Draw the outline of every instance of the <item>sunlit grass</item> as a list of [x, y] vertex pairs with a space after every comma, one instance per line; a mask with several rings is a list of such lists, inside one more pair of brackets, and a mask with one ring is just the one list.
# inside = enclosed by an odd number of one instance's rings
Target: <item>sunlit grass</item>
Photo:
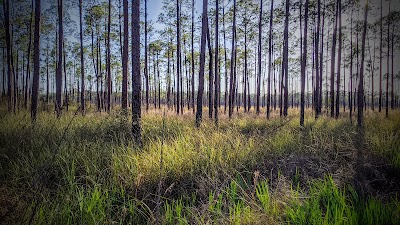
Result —
[[[271, 120], [266, 120], [265, 114], [247, 116], [242, 112], [230, 120], [223, 114], [218, 128], [206, 117], [200, 128], [194, 128], [194, 115], [186, 111], [183, 116], [177, 116], [172, 112], [149, 112], [143, 114], [143, 149], [139, 149], [132, 143], [129, 119], [116, 111], [110, 114], [89, 112], [85, 117], [75, 113], [74, 108], [57, 120], [52, 113], [40, 113], [36, 125], [30, 122], [29, 113], [22, 111], [14, 115], [8, 114], [1, 108], [2, 116], [0, 123], [0, 176], [2, 187], [14, 196], [21, 209], [8, 217], [11, 222], [42, 224], [156, 223], [156, 221], [167, 224], [207, 223], [240, 224], [268, 223], [319, 224], [371, 224], [391, 224], [399, 216], [400, 204], [395, 196], [387, 203], [374, 196], [364, 199], [352, 192], [348, 182], [354, 175], [351, 171], [356, 158], [358, 131], [345, 115], [337, 120], [322, 116], [316, 121], [308, 110], [304, 128], [299, 127], [298, 112], [290, 110], [288, 118], [282, 120], [276, 112]], [[378, 113], [369, 112], [365, 126], [365, 150], [385, 159], [395, 171], [400, 171], [400, 112], [392, 112], [388, 120]], [[161, 180], [160, 219], [155, 210], [158, 197], [157, 188]], [[337, 167], [328, 165], [342, 161]], [[283, 165], [278, 162], [286, 162], [294, 164]], [[315, 167], [315, 175], [309, 175]]]

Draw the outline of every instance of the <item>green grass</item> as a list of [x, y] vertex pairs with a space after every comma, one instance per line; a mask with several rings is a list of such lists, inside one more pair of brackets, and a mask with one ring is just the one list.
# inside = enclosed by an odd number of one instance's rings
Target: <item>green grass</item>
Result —
[[[268, 121], [262, 116], [246, 116], [242, 114], [231, 120], [222, 117], [218, 129], [207, 118], [199, 130], [194, 127], [193, 115], [176, 116], [170, 112], [165, 118], [155, 113], [143, 114], [143, 149], [139, 149], [132, 143], [129, 122], [116, 111], [110, 115], [91, 113], [84, 117], [67, 113], [60, 119], [49, 113], [40, 113], [36, 125], [31, 124], [29, 114], [23, 111], [15, 115], [7, 114], [2, 107], [0, 126], [0, 200], [0, 206], [7, 204], [16, 205], [15, 210], [1, 211], [0, 215], [6, 223], [61, 224], [142, 224], [159, 222], [165, 224], [315, 224], [394, 224], [399, 220], [400, 205], [396, 189], [374, 189], [361, 198], [352, 187], [357, 156], [358, 131], [356, 126], [351, 124], [348, 118], [334, 119], [322, 117], [316, 121], [310, 116], [305, 119], [306, 126], [300, 129], [298, 115], [293, 111], [287, 119], [274, 118]], [[400, 112], [394, 112], [388, 120], [379, 115], [371, 112], [366, 119], [364, 154], [371, 156], [364, 159], [381, 173], [395, 174], [400, 172]], [[398, 181], [398, 176], [386, 178], [392, 183]], [[381, 165], [388, 165], [383, 172], [379, 169]], [[161, 171], [160, 156], [163, 151], [163, 161]], [[157, 213], [156, 206], [159, 198], [161, 203]], [[157, 190], [161, 180], [160, 197]], [[376, 177], [367, 176], [367, 181]]]

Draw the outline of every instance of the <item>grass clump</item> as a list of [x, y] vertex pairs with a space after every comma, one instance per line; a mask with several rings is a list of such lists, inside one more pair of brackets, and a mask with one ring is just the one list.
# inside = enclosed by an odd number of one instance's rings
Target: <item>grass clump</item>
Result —
[[327, 176], [324, 180], [311, 182], [308, 197], [303, 200], [298, 199], [294, 199], [286, 209], [285, 211], [287, 220], [289, 224], [296, 224], [300, 225], [305, 224], [377, 224], [397, 224], [400, 219], [399, 201], [393, 198], [390, 202], [384, 203], [373, 197], [361, 198], [358, 195], [351, 186], [341, 189], [337, 187], [330, 176]]

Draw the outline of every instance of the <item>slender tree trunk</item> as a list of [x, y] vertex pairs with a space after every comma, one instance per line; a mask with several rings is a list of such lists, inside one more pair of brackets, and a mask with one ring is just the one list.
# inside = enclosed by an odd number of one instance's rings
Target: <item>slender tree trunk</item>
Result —
[[339, 113], [340, 101], [339, 103], [340, 97], [340, 84], [341, 66], [341, 61], [342, 53], [341, 55], [342, 47], [342, 25], [341, 16], [342, 12], [341, 11], [342, 8], [341, 3], [342, 5], [341, 0], [338, 0], [337, 5], [338, 3], [338, 19], [339, 25], [338, 23], [339, 34], [339, 38], [338, 43], [339, 41], [338, 52], [337, 73], [336, 87], [337, 91], [336, 98], [336, 112], [335, 117], [336, 119], [339, 117]]
[[147, 21], [147, 0], [144, 1], [145, 5], [145, 24], [144, 22], [145, 29], [145, 47], [144, 45], [145, 57], [144, 71], [146, 86], [146, 112], [148, 111], [149, 107], [149, 83], [148, 64], [148, 49], [147, 38], [148, 34]]
[[171, 78], [170, 61], [171, 61], [170, 56], [172, 50], [171, 49], [172, 41], [172, 37], [170, 43], [168, 43], [167, 56], [167, 77], [167, 104], [169, 109], [171, 105]]
[[272, 38], [273, 38], [272, 34], [273, 18], [274, 0], [271, 0], [270, 16], [269, 25], [269, 50], [268, 59], [269, 63], [268, 70], [267, 92], [267, 119], [271, 118], [270, 117], [270, 113], [271, 97], [271, 79], [272, 61], [272, 49], [273, 51]]
[[395, 106], [394, 91], [394, 22], [392, 22], [392, 31], [391, 36], [392, 34], [391, 40], [392, 38], [391, 53], [391, 107], [393, 110]]
[[177, 10], [176, 19], [177, 17], [177, 28], [176, 32], [177, 42], [177, 85], [176, 89], [177, 97], [176, 106], [177, 114], [181, 113], [180, 112], [181, 107], [180, 100], [180, 85], [181, 87], [180, 80], [180, 75], [181, 77], [180, 71], [181, 73], [180, 66], [181, 68], [180, 62], [181, 64], [180, 55], [180, 47], [181, 49], [180, 42], [180, 5], [179, 0], [176, 0]]
[[195, 98], [195, 73], [194, 54], [194, 14], [195, 2], [196, 1], [192, 0], [192, 12], [191, 31], [191, 70], [192, 74], [191, 83], [191, 106], [193, 111], [193, 115], [195, 112], [195, 108], [194, 104]]
[[316, 81], [314, 97], [315, 114], [315, 118], [317, 119], [320, 113], [320, 109], [319, 104], [320, 100], [319, 99], [321, 98], [319, 94], [320, 94], [320, 88], [323, 88], [319, 86], [320, 84], [320, 71], [319, 67], [321, 66], [322, 68], [322, 63], [320, 66], [319, 61], [319, 46], [320, 26], [320, 22], [321, 24], [320, 18], [321, 4], [320, 0], [318, 0], [317, 3], [317, 26], [316, 30], [315, 49], [315, 57]]
[[358, 117], [357, 115], [358, 126], [361, 127], [363, 126], [363, 115], [364, 95], [364, 62], [365, 48], [365, 44], [367, 28], [367, 24], [368, 4], [368, 0], [365, 6], [364, 23], [363, 28], [362, 45], [362, 49], [361, 62], [359, 79], [358, 96]]
[[321, 42], [321, 49], [320, 56], [319, 61], [320, 59], [319, 70], [320, 68], [319, 77], [320, 77], [319, 82], [319, 101], [318, 106], [319, 114], [322, 114], [322, 108], [323, 90], [322, 92], [323, 87], [322, 82], [323, 84], [323, 69], [324, 43], [324, 39], [325, 21], [325, 9], [326, 7], [325, 0], [324, 1], [324, 7], [322, 15], [322, 23]]
[[208, 98], [208, 102], [209, 118], [212, 118], [213, 114], [213, 100], [214, 88], [213, 81], [214, 83], [213, 72], [213, 68], [212, 63], [213, 59], [213, 55], [211, 43], [210, 30], [210, 24], [208, 21], [207, 30], [207, 40], [209, 56], [209, 72]]
[[3, 77], [2, 82], [2, 97], [5, 97], [6, 95], [6, 82], [5, 84], [6, 79], [7, 79], [5, 70], [6, 64], [5, 65], [6, 60], [5, 57], [6, 59], [5, 54], [6, 56], [5, 51], [5, 47], [2, 47], [2, 73]]
[[390, 57], [390, 22], [389, 17], [391, 9], [390, 10], [391, 4], [391, 2], [389, 2], [389, 12], [387, 18], [387, 66], [386, 83], [386, 94], [385, 98], [386, 102], [386, 110], [385, 108], [386, 114], [385, 112], [386, 118], [388, 117], [389, 105], [389, 83], [390, 69], [389, 65]]
[[261, 31], [262, 33], [262, 0], [260, 0], [260, 5], [259, 22], [258, 26], [259, 30], [258, 35], [258, 75], [257, 82], [256, 107], [256, 113], [259, 114], [260, 112], [260, 100], [261, 82], [261, 72], [262, 74], [261, 67], [261, 56], [262, 46], [261, 42], [262, 36]]
[[32, 30], [31, 32], [32, 27], [34, 12], [34, 1], [32, 0], [31, 3], [31, 8], [32, 8], [30, 20], [28, 27], [29, 37], [28, 43], [27, 58], [27, 62], [26, 73], [27, 73], [25, 82], [24, 99], [24, 107], [27, 108], [28, 104], [28, 98], [30, 74], [30, 55], [31, 51], [32, 35]]
[[350, 24], [350, 77], [349, 75], [350, 80], [349, 101], [350, 114], [349, 112], [350, 120], [352, 120], [353, 106], [353, 15], [353, 8], [352, 10], [350, 20], [351, 21]]
[[289, 0], [286, 0], [286, 10], [285, 21], [284, 40], [284, 52], [283, 56], [284, 66], [284, 72], [282, 73], [284, 76], [284, 87], [283, 92], [284, 90], [283, 115], [286, 117], [288, 114], [288, 71], [288, 53], [289, 55], [288, 48], [289, 43], [288, 39], [289, 19], [289, 4], [290, 4]]
[[227, 56], [226, 39], [225, 21], [225, 5], [224, 3], [222, 8], [223, 12], [223, 18], [222, 16], [223, 22], [223, 32], [224, 50], [224, 67], [225, 81], [225, 85], [224, 102], [224, 112], [226, 115], [226, 111], [228, 102], [228, 75], [227, 70], [228, 72], [227, 61]]
[[336, 9], [334, 26], [333, 30], [333, 34], [331, 56], [331, 74], [330, 87], [331, 113], [331, 117], [334, 117], [334, 108], [335, 104], [334, 85], [335, 65], [335, 59], [336, 53], [335, 55], [336, 47], [337, 32], [338, 14], [338, 5], [336, 2]]
[[61, 115], [62, 109], [62, 87], [63, 59], [63, 0], [58, 0], [58, 21], [59, 25], [58, 30], [58, 62], [56, 76], [56, 111], [57, 117], [58, 119]]
[[35, 3], [35, 20], [34, 41], [34, 66], [33, 83], [32, 90], [31, 111], [31, 116], [32, 122], [35, 122], [37, 117], [38, 96], [39, 94], [39, 86], [40, 60], [40, 31], [41, 9], [41, 0], [36, 0]]
[[49, 87], [50, 89], [49, 85], [50, 81], [48, 80], [50, 79], [49, 76], [49, 56], [48, 49], [49, 51], [49, 46], [47, 46], [46, 51], [46, 110], [48, 110], [49, 98]]
[[308, 12], [309, 0], [306, 0], [305, 5], [305, 12], [304, 31], [304, 36], [303, 51], [301, 75], [301, 101], [300, 99], [301, 103], [300, 122], [300, 126], [304, 126], [304, 118], [305, 104], [304, 99], [305, 83], [305, 79], [307, 56], [307, 41], [308, 21]]
[[13, 107], [13, 100], [12, 102], [13, 96], [13, 92], [15, 91], [13, 87], [13, 78], [12, 61], [13, 57], [12, 50], [12, 46], [10, 34], [10, 17], [9, 12], [10, 14], [9, 5], [10, 5], [9, 0], [4, 0], [3, 2], [3, 6], [5, 18], [4, 24], [5, 22], [5, 35], [6, 39], [7, 57], [7, 70], [8, 78], [7, 82], [8, 90], [7, 88], [8, 102], [8, 112], [12, 112], [11, 111]]
[[233, 0], [233, 16], [232, 35], [231, 61], [230, 76], [230, 87], [229, 94], [230, 92], [229, 99], [229, 118], [231, 118], [233, 113], [234, 104], [234, 100], [235, 96], [234, 97], [235, 87], [234, 71], [235, 65], [236, 57], [236, 47], [235, 43], [236, 33], [236, 0]]
[[79, 5], [80, 31], [80, 53], [81, 71], [81, 81], [80, 102], [82, 114], [82, 116], [85, 112], [85, 70], [84, 59], [83, 40], [83, 30], [82, 25], [83, 27], [82, 18], [82, 0], [79, 0]]
[[123, 69], [122, 78], [122, 110], [126, 111], [127, 113], [128, 105], [128, 75], [127, 77], [128, 71], [128, 48], [129, 50], [128, 41], [128, 34], [129, 36], [128, 29], [128, 0], [123, 0], [123, 5], [124, 23], [123, 27], [124, 27], [123, 50], [122, 65]]
[[216, 23], [215, 32], [215, 77], [215, 81], [214, 110], [214, 114], [215, 124], [218, 128], [218, 112], [219, 108], [220, 90], [220, 82], [219, 63], [219, 41], [218, 43], [219, 37], [218, 33], [219, 25], [219, 0], [216, 0], [216, 6], [215, 25]]
[[379, 112], [381, 112], [382, 108], [382, 66], [383, 58], [382, 54], [383, 46], [383, 17], [382, 13], [383, 9], [383, 0], [381, 0], [380, 17], [380, 64], [379, 69], [380, 73], [379, 84], [379, 97], [378, 102]]
[[197, 98], [196, 121], [196, 127], [200, 127], [202, 120], [202, 105], [204, 86], [204, 77], [205, 57], [206, 39], [208, 23], [207, 14], [207, 10], [208, 0], [203, 0], [202, 24], [201, 42], [200, 49], [200, 57], [199, 78], [199, 82]]
[[107, 51], [106, 55], [107, 59], [106, 65], [107, 69], [107, 97], [106, 101], [107, 103], [106, 108], [107, 112], [110, 112], [111, 106], [111, 94], [112, 96], [111, 89], [111, 58], [110, 45], [110, 41], [111, 21], [111, 0], [109, 0], [108, 5], [108, 13], [107, 32]]

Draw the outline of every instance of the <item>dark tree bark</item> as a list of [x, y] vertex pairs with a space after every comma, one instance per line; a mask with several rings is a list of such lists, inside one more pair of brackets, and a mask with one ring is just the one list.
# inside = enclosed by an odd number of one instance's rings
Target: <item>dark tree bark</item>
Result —
[[5, 55], [6, 55], [5, 51], [5, 47], [2, 47], [2, 73], [3, 77], [2, 82], [2, 97], [5, 97], [6, 95], [6, 84], [5, 82], [7, 78], [6, 76], [7, 76], [5, 71], [6, 63]]
[[258, 26], [259, 30], [258, 35], [258, 70], [257, 85], [256, 104], [256, 113], [259, 114], [260, 112], [260, 101], [261, 83], [261, 72], [262, 74], [261, 67], [261, 56], [262, 46], [261, 42], [262, 36], [261, 31], [262, 33], [262, 0], [260, 0], [260, 5], [259, 22]]
[[128, 48], [129, 50], [128, 43], [128, 34], [129, 36], [128, 29], [128, 2], [127, 0], [123, 0], [123, 9], [124, 23], [123, 27], [124, 31], [124, 35], [123, 42], [124, 42], [123, 49], [122, 65], [123, 69], [122, 78], [122, 110], [126, 111], [128, 108], [128, 80], [127, 82], [128, 76], [127, 77], [128, 71]]
[[225, 81], [225, 85], [224, 102], [224, 112], [226, 115], [226, 111], [228, 102], [228, 75], [227, 70], [228, 72], [227, 61], [227, 56], [226, 39], [225, 21], [225, 5], [224, 3], [222, 7], [223, 15], [222, 19], [223, 25], [223, 32], [224, 50], [224, 67]]
[[49, 47], [47, 44], [46, 53], [46, 108], [47, 112], [49, 110], [48, 106], [49, 102], [49, 95], [50, 89], [49, 91], [50, 86], [49, 69], [49, 56], [48, 49], [49, 51]]
[[271, 0], [270, 16], [269, 25], [269, 53], [268, 58], [269, 64], [268, 69], [267, 94], [267, 119], [271, 118], [270, 117], [270, 113], [271, 97], [271, 79], [272, 61], [272, 34], [273, 18], [274, 0]]
[[215, 67], [215, 82], [214, 109], [214, 113], [215, 125], [218, 126], [218, 112], [219, 108], [220, 90], [220, 82], [219, 63], [219, 34], [218, 36], [219, 28], [219, 0], [216, 0], [216, 6], [215, 25], [216, 23], [215, 32]]
[[337, 33], [338, 13], [338, 4], [336, 4], [334, 28], [333, 29], [333, 35], [331, 51], [331, 72], [330, 70], [331, 76], [330, 83], [330, 87], [331, 113], [331, 117], [334, 117], [334, 108], [335, 104], [334, 91], [334, 85], [335, 65], [336, 45]]
[[145, 53], [145, 59], [144, 71], [145, 79], [146, 85], [145, 83], [146, 89], [146, 111], [148, 111], [149, 107], [149, 83], [148, 64], [148, 49], [147, 38], [148, 34], [147, 21], [147, 0], [144, 1], [145, 5], [145, 24], [144, 22], [145, 30], [145, 35], [144, 39], [145, 43], [144, 49]]
[[172, 50], [171, 49], [172, 41], [172, 37], [169, 43], [168, 42], [167, 55], [167, 88], [167, 105], [169, 109], [171, 106], [171, 77], [170, 60], [171, 62], [170, 55]]
[[[320, 26], [321, 20], [320, 18], [321, 4], [320, 0], [318, 0], [317, 3], [317, 26], [316, 30], [315, 47], [315, 61], [316, 77], [316, 81], [314, 97], [315, 117], [317, 119], [320, 113], [319, 100], [321, 98], [319, 94], [320, 94], [320, 84], [320, 71], [319, 66], [320, 68], [319, 59], [319, 46]], [[322, 68], [322, 63], [321, 66]]]
[[207, 10], [208, 0], [203, 0], [202, 24], [201, 42], [200, 49], [200, 57], [199, 78], [199, 84], [197, 98], [196, 120], [196, 127], [200, 127], [202, 120], [202, 105], [204, 86], [204, 73], [205, 59], [205, 55], [207, 28]]
[[285, 8], [286, 6], [285, 21], [284, 40], [283, 61], [284, 67], [282, 73], [284, 76], [282, 81], [284, 82], [283, 92], [284, 96], [283, 103], [283, 115], [286, 117], [288, 114], [288, 65], [288, 47], [289, 43], [288, 39], [289, 19], [289, 6], [290, 2], [291, 1], [287, 0], [286, 1]]
[[63, 6], [63, 0], [58, 0], [58, 30], [58, 60], [56, 76], [56, 112], [58, 119], [61, 115], [62, 111], [62, 88], [63, 58]]
[[111, 0], [109, 0], [108, 5], [108, 13], [107, 32], [107, 51], [106, 55], [107, 59], [106, 65], [107, 69], [107, 91], [106, 108], [107, 112], [110, 112], [111, 106], [111, 94], [112, 96], [111, 89], [111, 58], [110, 45], [110, 41], [111, 21]]
[[350, 120], [352, 120], [353, 106], [353, 16], [352, 18], [353, 12], [353, 8], [352, 10], [350, 20], [350, 77], [350, 81], [349, 100], [349, 106], [350, 110], [349, 117], [350, 115]]
[[214, 83], [213, 74], [213, 68], [212, 64], [213, 60], [213, 55], [211, 43], [210, 30], [210, 26], [208, 21], [207, 30], [207, 39], [209, 58], [209, 69], [208, 96], [208, 102], [209, 118], [212, 118], [213, 114], [213, 100], [214, 88], [213, 81]]
[[81, 71], [81, 82], [80, 101], [80, 105], [82, 113], [83, 115], [85, 112], [85, 73], [84, 75], [85, 70], [84, 59], [83, 40], [83, 27], [82, 18], [82, 0], [79, 0], [79, 13], [80, 31], [80, 53]]
[[180, 81], [181, 77], [181, 65], [180, 50], [181, 46], [180, 39], [180, 4], [179, 0], [176, 0], [177, 10], [176, 19], [177, 17], [177, 28], [176, 32], [177, 42], [177, 85], [176, 89], [177, 97], [176, 106], [177, 114], [181, 113], [180, 112], [181, 106], [180, 102], [181, 98], [180, 94], [181, 96], [180, 90], [181, 90], [180, 86], [182, 85]]
[[379, 112], [381, 112], [382, 108], [382, 66], [383, 58], [382, 54], [383, 46], [383, 17], [382, 13], [383, 9], [383, 0], [381, 0], [380, 17], [380, 64], [379, 68], [380, 73], [379, 84], [379, 97], [378, 102]]
[[38, 96], [39, 94], [39, 82], [40, 76], [39, 78], [40, 68], [40, 31], [41, 9], [41, 0], [36, 0], [35, 3], [35, 20], [34, 41], [34, 66], [33, 83], [32, 90], [31, 111], [31, 116], [32, 122], [35, 122], [37, 117]]
[[341, 55], [342, 47], [342, 25], [341, 16], [342, 12], [341, 11], [342, 8], [341, 3], [342, 5], [341, 0], [339, 0], [337, 1], [338, 7], [338, 20], [339, 38], [338, 43], [339, 41], [338, 52], [337, 72], [336, 88], [337, 90], [336, 99], [336, 109], [335, 118], [337, 119], [339, 116], [339, 109], [340, 101], [339, 103], [340, 97], [340, 85], [341, 65], [341, 61], [342, 53]]
[[141, 122], [141, 86], [140, 63], [140, 1], [132, 1], [132, 24], [131, 22], [132, 29], [131, 33], [132, 33], [132, 90], [132, 132], [134, 141], [138, 146], [142, 147]]
[[194, 114], [195, 112], [195, 108], [194, 104], [195, 98], [195, 77], [195, 73], [194, 54], [194, 14], [195, 2], [196, 1], [192, 0], [192, 12], [191, 31], [191, 71], [192, 75], [191, 82], [191, 105], [193, 112]]
[[[304, 94], [305, 88], [305, 79], [307, 56], [307, 41], [304, 41], [303, 46], [303, 53], [301, 69], [301, 101], [300, 99], [301, 103], [300, 121], [300, 126], [304, 126], [304, 116], [305, 104], [304, 100], [305, 96]], [[308, 12], [309, 0], [306, 0], [305, 5], [304, 34], [304, 39], [307, 40], [308, 22]]]
[[7, 49], [7, 74], [8, 80], [7, 78], [7, 83], [8, 89], [7, 87], [8, 103], [8, 112], [12, 112], [11, 111], [13, 107], [13, 100], [12, 102], [13, 96], [13, 92], [15, 91], [13, 87], [13, 76], [12, 63], [13, 55], [11, 39], [10, 34], [10, 19], [9, 12], [10, 14], [9, 5], [9, 0], [4, 0], [3, 3], [4, 14], [5, 22], [4, 20], [5, 26], [6, 47]]
[[365, 44], [367, 28], [367, 24], [368, 4], [368, 0], [365, 6], [364, 22], [363, 26], [362, 45], [361, 62], [359, 78], [358, 95], [358, 113], [357, 118], [358, 126], [361, 127], [363, 126], [363, 116], [364, 96], [364, 64], [365, 48]]
[[235, 43], [236, 35], [236, 0], [234, 0], [233, 5], [233, 16], [232, 35], [232, 40], [231, 57], [230, 80], [229, 99], [229, 118], [231, 118], [233, 113], [234, 103], [235, 95], [234, 97], [235, 87], [234, 70], [235, 66], [236, 56], [236, 47]]
[[390, 10], [391, 4], [391, 2], [389, 2], [389, 12], [387, 18], [387, 65], [386, 84], [386, 97], [385, 95], [386, 105], [385, 111], [386, 118], [388, 118], [389, 104], [389, 82], [390, 72], [389, 74], [390, 69], [389, 65], [390, 57], [390, 17], [389, 19], [390, 15], [391, 8]]
[[324, 43], [324, 38], [325, 20], [325, 11], [326, 5], [324, 0], [324, 7], [322, 15], [322, 23], [321, 42], [321, 48], [320, 59], [319, 57], [320, 62], [319, 67], [320, 71], [319, 78], [320, 76], [319, 83], [319, 101], [318, 106], [319, 110], [319, 114], [322, 114], [322, 105], [323, 93], [322, 89], [323, 75], [323, 69]]
[[395, 106], [394, 91], [394, 26], [395, 26], [393, 21], [392, 24], [392, 31], [391, 36], [392, 34], [391, 40], [392, 38], [391, 53], [391, 107], [393, 110]]
[[32, 0], [31, 3], [31, 7], [32, 9], [31, 14], [30, 21], [28, 25], [28, 30], [29, 36], [27, 53], [27, 57], [26, 74], [25, 84], [24, 95], [24, 107], [27, 108], [28, 104], [29, 83], [30, 77], [30, 58], [31, 50], [32, 36], [32, 32], [31, 32], [33, 20], [34, 12], [34, 1]]

